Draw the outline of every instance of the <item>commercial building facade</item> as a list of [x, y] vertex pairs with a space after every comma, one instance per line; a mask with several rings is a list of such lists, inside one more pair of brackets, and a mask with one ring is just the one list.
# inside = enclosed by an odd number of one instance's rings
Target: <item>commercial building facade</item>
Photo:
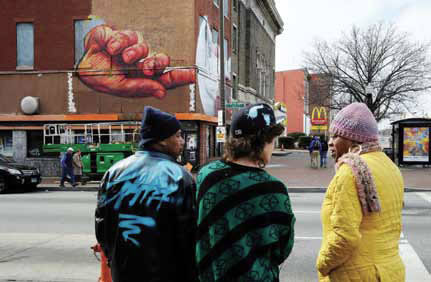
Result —
[[186, 145], [183, 160], [194, 165], [201, 164], [218, 155], [215, 137], [215, 129], [217, 125], [217, 112], [220, 108], [218, 38], [220, 5], [219, 1], [224, 1], [224, 10], [225, 82], [228, 102], [232, 88], [231, 65], [232, 20], [233, 0], [197, 0], [171, 1], [149, 0], [143, 1], [97, 0], [46, 0], [41, 3], [29, 0], [5, 1], [3, 16], [0, 20], [2, 27], [0, 38], [5, 45], [0, 56], [0, 153], [12, 156], [19, 162], [31, 163], [39, 167], [44, 175], [59, 175], [58, 156], [43, 153], [43, 125], [49, 123], [81, 123], [139, 121], [144, 107], [150, 105], [175, 114], [182, 123]]

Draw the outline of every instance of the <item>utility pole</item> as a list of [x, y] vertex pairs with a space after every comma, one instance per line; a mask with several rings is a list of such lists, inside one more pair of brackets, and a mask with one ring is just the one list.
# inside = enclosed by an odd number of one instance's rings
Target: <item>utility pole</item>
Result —
[[220, 60], [220, 82], [219, 86], [220, 92], [220, 107], [222, 111], [222, 116], [223, 126], [227, 125], [226, 124], [225, 119], [225, 74], [224, 59], [225, 61], [224, 54], [224, 0], [219, 0], [219, 12], [220, 16], [219, 31], [219, 39], [220, 45], [219, 50], [220, 50], [219, 54]]

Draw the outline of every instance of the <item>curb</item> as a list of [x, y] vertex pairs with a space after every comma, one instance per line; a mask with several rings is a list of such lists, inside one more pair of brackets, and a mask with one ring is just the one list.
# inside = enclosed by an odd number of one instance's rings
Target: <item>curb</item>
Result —
[[[37, 191], [49, 191], [74, 192], [78, 191], [91, 192], [97, 192], [99, 185], [78, 186], [74, 188], [67, 186], [64, 188], [59, 188], [58, 185], [42, 184], [37, 187]], [[326, 193], [326, 187], [288, 187], [288, 192], [293, 193]], [[431, 188], [406, 187], [404, 190], [406, 192], [431, 192]]]

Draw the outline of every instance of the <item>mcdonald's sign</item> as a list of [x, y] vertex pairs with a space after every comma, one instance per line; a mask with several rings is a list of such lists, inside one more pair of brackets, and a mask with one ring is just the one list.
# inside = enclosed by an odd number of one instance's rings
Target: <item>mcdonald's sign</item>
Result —
[[328, 124], [327, 113], [326, 108], [322, 106], [320, 107], [314, 107], [312, 111], [311, 120], [311, 124], [314, 125], [319, 125], [319, 126]]

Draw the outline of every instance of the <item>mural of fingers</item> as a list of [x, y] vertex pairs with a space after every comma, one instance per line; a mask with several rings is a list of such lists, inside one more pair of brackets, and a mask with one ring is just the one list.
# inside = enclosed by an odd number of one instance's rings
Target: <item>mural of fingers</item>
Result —
[[125, 49], [122, 54], [123, 61], [127, 64], [131, 64], [134, 63], [139, 60], [148, 56], [149, 50], [149, 46], [145, 43], [139, 43]]
[[169, 66], [170, 62], [170, 57], [165, 54], [161, 53], [160, 53], [142, 60], [137, 64], [139, 69], [141, 69], [144, 75], [150, 77], [163, 73], [164, 69]]
[[191, 84], [196, 82], [196, 70], [194, 69], [177, 69], [167, 72], [160, 76], [157, 80], [167, 89], [169, 89], [174, 88], [179, 86]]
[[116, 55], [120, 54], [123, 50], [130, 46], [137, 44], [138, 42], [139, 37], [137, 32], [131, 31], [125, 30], [127, 31], [118, 31], [113, 33], [112, 36], [107, 44], [106, 49], [110, 55]]
[[107, 25], [103, 24], [104, 25], [99, 25], [91, 29], [87, 34], [84, 40], [84, 47], [86, 51], [91, 50], [94, 52], [97, 52], [105, 49], [106, 45], [111, 38], [113, 33], [113, 31], [111, 27]]

